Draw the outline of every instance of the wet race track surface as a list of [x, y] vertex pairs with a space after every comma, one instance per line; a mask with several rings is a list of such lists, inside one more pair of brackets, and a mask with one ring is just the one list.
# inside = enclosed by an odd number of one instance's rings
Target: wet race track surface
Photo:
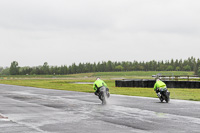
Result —
[[200, 133], [200, 102], [187, 101], [181, 100], [171, 100], [170, 103], [160, 103], [157, 98], [149, 98], [115, 95], [111, 95], [107, 105], [102, 106], [100, 101], [94, 94], [90, 93], [73, 92], [69, 91], [55, 90], [38, 88], [7, 85], [0, 85], [0, 133], [49, 133], [162, 133]]

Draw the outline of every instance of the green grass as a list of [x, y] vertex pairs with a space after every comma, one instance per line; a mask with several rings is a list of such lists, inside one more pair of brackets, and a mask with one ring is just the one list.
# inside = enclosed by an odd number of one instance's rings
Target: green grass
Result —
[[105, 72], [87, 73], [74, 74], [66, 75], [7, 75], [0, 75], [0, 79], [10, 79], [27, 78], [76, 78], [93, 77], [98, 77], [111, 78], [115, 77], [116, 78], [122, 78], [120, 77], [129, 78], [136, 78], [134, 77], [140, 78], [142, 77], [151, 78], [152, 75], [157, 75], [155, 74], [162, 73], [160, 74], [168, 76], [177, 75], [190, 75], [188, 76], [194, 75], [194, 72], [190, 71], [189, 72], [187, 71], [127, 71], [123, 72]]
[[184, 71], [168, 71], [170, 72], [166, 71], [127, 71], [125, 72], [100, 72], [94, 73], [94, 76], [119, 76], [117, 77], [122, 76], [148, 76], [152, 77], [150, 76], [155, 75], [159, 73], [163, 75], [169, 76], [176, 75], [194, 75], [194, 72], [190, 71], [192, 72]]
[[[142, 77], [152, 78], [151, 75], [154, 75], [160, 72], [142, 72], [136, 71], [138, 72], [116, 72], [110, 73], [112, 72], [94, 73], [77, 74], [71, 75], [60, 75], [56, 76], [48, 75], [44, 75], [40, 76], [34, 75], [19, 76], [1, 77], [0, 83], [3, 84], [9, 84], [23, 86], [28, 86], [42, 88], [54, 89], [63, 90], [75, 91], [93, 93], [94, 91], [92, 87], [92, 84], [74, 84], [74, 82], [94, 82], [96, 76], [102, 77], [102, 79], [106, 82], [109, 87], [111, 95], [112, 94], [116, 94], [134, 96], [155, 97], [157, 97], [154, 91], [153, 92], [153, 87], [151, 88], [146, 88], [124, 87], [115, 87], [115, 78], [119, 78], [122, 76], [125, 78], [144, 78]], [[200, 89], [189, 89], [173, 88], [169, 88], [170, 93], [171, 91], [171, 96], [169, 96], [173, 99], [178, 99], [191, 100], [200, 101]], [[179, 72], [181, 76], [182, 75], [193, 75], [193, 73], [191, 72]], [[175, 75], [177, 74], [178, 76], [178, 72], [170, 72]]]

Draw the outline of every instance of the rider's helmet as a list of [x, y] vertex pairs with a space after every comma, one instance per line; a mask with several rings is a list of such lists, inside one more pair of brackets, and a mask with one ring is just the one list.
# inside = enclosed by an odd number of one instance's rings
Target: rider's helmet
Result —
[[157, 77], [156, 82], [161, 80], [158, 78]]
[[99, 80], [101, 78], [97, 77], [96, 80]]

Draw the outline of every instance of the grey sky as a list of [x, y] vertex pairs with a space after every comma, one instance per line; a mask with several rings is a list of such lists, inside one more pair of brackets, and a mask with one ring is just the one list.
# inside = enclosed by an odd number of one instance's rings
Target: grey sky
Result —
[[142, 61], [157, 60], [186, 59], [192, 56], [196, 58], [200, 58], [200, 15], [199, 0], [0, 0], [0, 45], [1, 49], [0, 56], [0, 66], [10, 66], [11, 61], [17, 61], [20, 66], [34, 66], [43, 65], [44, 62], [48, 62], [49, 65], [70, 65], [75, 62], [76, 64], [80, 63], [106, 61], [110, 60], [113, 61]]

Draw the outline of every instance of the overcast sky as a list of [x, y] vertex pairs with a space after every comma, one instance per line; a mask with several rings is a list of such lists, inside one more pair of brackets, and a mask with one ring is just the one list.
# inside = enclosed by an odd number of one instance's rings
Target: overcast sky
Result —
[[162, 60], [181, 59], [186, 59], [192, 56], [196, 58], [200, 58], [200, 1], [198, 0], [0, 0], [0, 7], [0, 66], [10, 66], [12, 61], [17, 61], [20, 66], [36, 66], [43, 65], [45, 61], [50, 65], [56, 66], [76, 64], [89, 62], [91, 63], [111, 60], [112, 61], [147, 61], [154, 60], [158, 61]]

